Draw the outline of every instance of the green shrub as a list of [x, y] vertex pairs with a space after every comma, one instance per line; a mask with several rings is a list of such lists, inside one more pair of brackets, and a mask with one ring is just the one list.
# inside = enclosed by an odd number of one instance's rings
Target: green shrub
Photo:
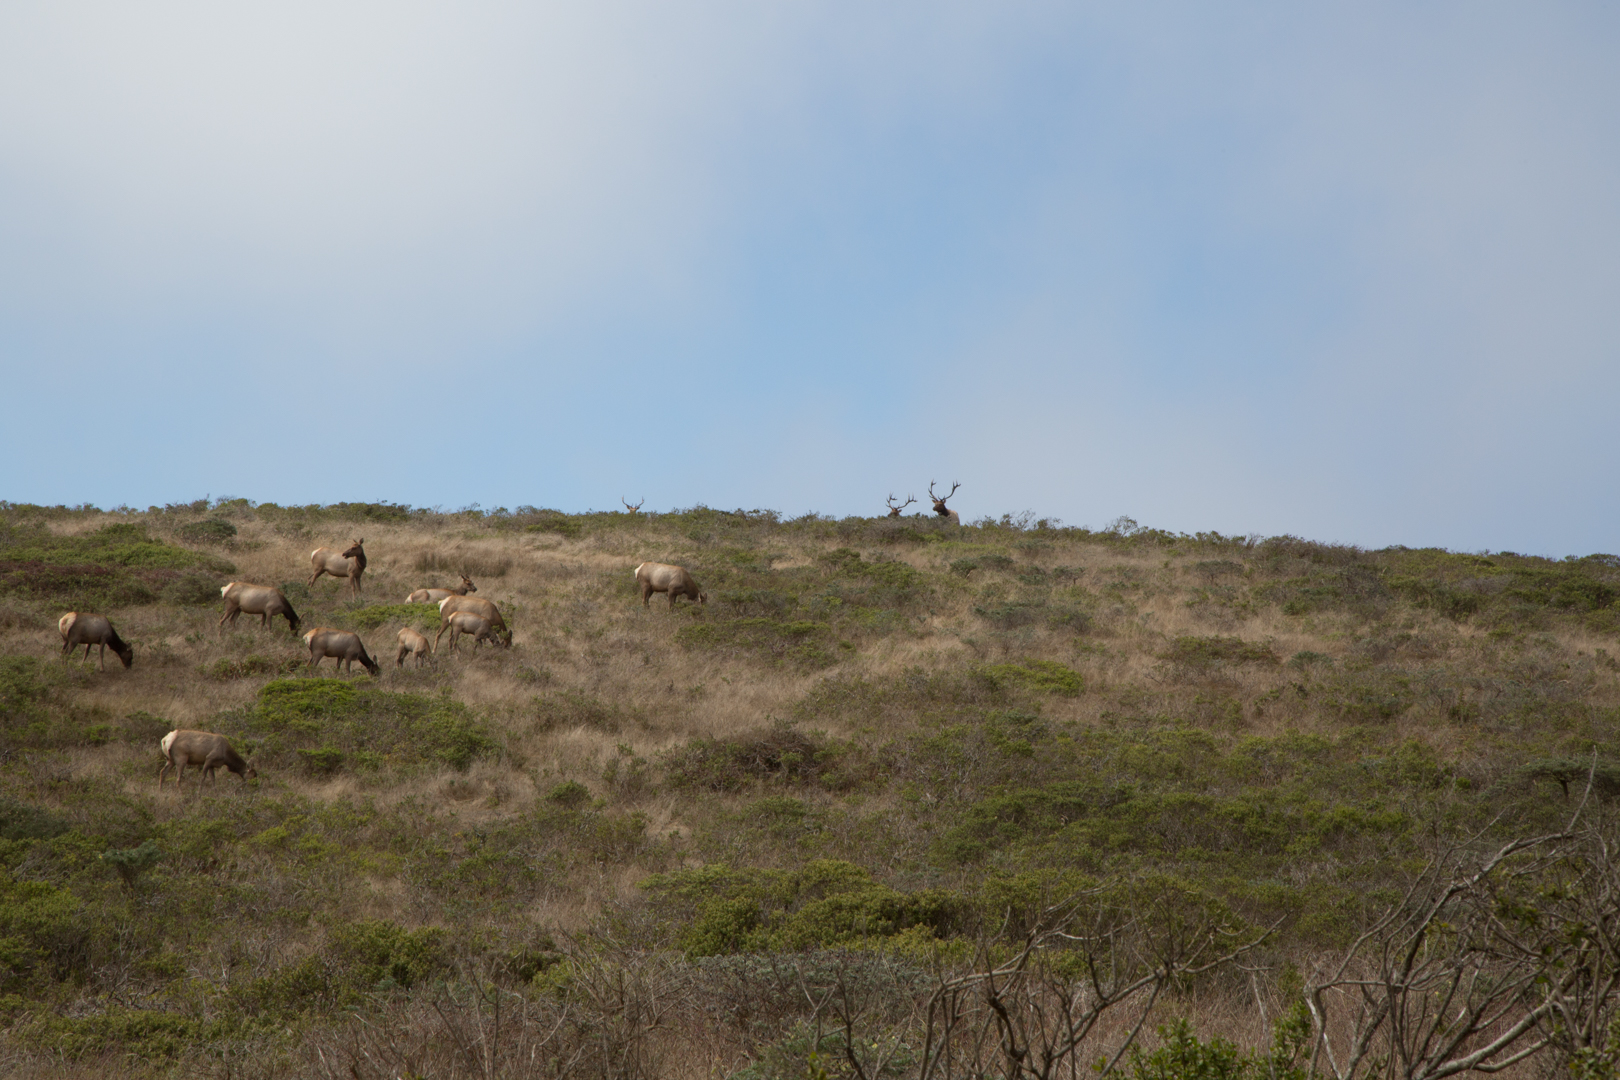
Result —
[[1183, 636], [1175, 638], [1167, 649], [1159, 654], [1161, 659], [1190, 669], [1205, 671], [1225, 666], [1249, 663], [1275, 666], [1279, 660], [1269, 645], [1246, 642], [1239, 638], [1224, 636], [1202, 637]]
[[810, 669], [829, 666], [838, 660], [824, 645], [831, 636], [831, 627], [825, 623], [805, 620], [787, 621], [757, 618], [713, 619], [680, 628], [675, 635], [676, 642], [686, 648], [738, 653], [766, 658]]
[[995, 681], [1002, 681], [1028, 689], [1070, 697], [1076, 696], [1083, 691], [1083, 677], [1077, 672], [1060, 663], [1043, 660], [1029, 660], [1022, 663], [990, 665], [977, 669], [981, 675]]
[[78, 899], [68, 890], [46, 882], [18, 880], [7, 870], [0, 870], [0, 990], [8, 991], [34, 978], [66, 979], [82, 971], [88, 961], [90, 937]]
[[440, 612], [435, 604], [397, 604], [374, 605], [331, 615], [334, 625], [341, 624], [340, 628], [352, 628], [359, 631], [368, 632], [390, 623], [408, 626], [424, 631], [436, 631], [441, 624]]
[[841, 781], [836, 769], [848, 749], [818, 734], [807, 734], [788, 724], [781, 723], [729, 740], [692, 739], [686, 746], [669, 751], [661, 758], [672, 787], [696, 787], [714, 791], [735, 791], [755, 782], [770, 780], [788, 783], [832, 785]]
[[235, 537], [238, 533], [236, 526], [227, 520], [215, 517], [181, 526], [175, 533], [185, 542], [197, 544], [221, 544]]

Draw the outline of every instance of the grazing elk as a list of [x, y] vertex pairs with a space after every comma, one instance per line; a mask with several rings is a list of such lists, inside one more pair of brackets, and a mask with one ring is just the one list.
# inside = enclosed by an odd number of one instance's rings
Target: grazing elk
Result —
[[160, 747], [165, 760], [159, 771], [158, 780], [161, 790], [167, 772], [172, 768], [177, 769], [176, 778], [177, 788], [181, 785], [185, 768], [189, 765], [201, 768], [202, 776], [198, 787], [212, 775], [217, 786], [218, 780], [216, 770], [222, 766], [239, 776], [243, 782], [258, 775], [232, 747], [224, 736], [199, 730], [175, 729], [160, 740]]
[[279, 590], [272, 587], [241, 582], [231, 582], [220, 589], [225, 603], [225, 611], [220, 620], [221, 626], [228, 620], [234, 624], [238, 614], [261, 615], [261, 625], [267, 628], [269, 619], [279, 614], [287, 619], [291, 633], [297, 637], [300, 619], [286, 598]]
[[676, 565], [653, 562], [645, 562], [636, 568], [634, 576], [640, 588], [644, 607], [650, 606], [650, 596], [656, 592], [667, 593], [671, 610], [680, 596], [686, 596], [700, 604], [706, 604], [707, 595], [699, 589], [697, 582], [685, 568]]
[[352, 672], [352, 663], [357, 659], [372, 676], [380, 675], [380, 667], [367, 653], [363, 642], [356, 633], [317, 626], [302, 637], [310, 649], [310, 669], [317, 667], [321, 659], [328, 657], [334, 658], [336, 667]]
[[449, 617], [458, 612], [469, 612], [479, 616], [489, 623], [499, 642], [507, 647], [511, 646], [512, 634], [494, 603], [483, 598], [451, 596], [441, 601], [439, 605], [442, 623], [439, 631], [434, 640], [434, 648], [436, 652], [439, 639], [450, 626]]
[[415, 657], [417, 667], [421, 666], [423, 662], [431, 657], [431, 643], [424, 635], [409, 626], [399, 629], [397, 637], [399, 649], [396, 659], [396, 666], [402, 666], [407, 655]]
[[907, 501], [895, 506], [895, 496], [891, 493], [886, 501], [888, 505], [889, 512], [888, 516], [894, 518], [900, 517], [902, 512], [906, 507], [917, 501], [914, 496], [908, 495]]
[[477, 591], [476, 587], [468, 576], [461, 574], [461, 586], [454, 588], [424, 588], [413, 591], [407, 598], [406, 603], [436, 603], [452, 595], [464, 596]]
[[929, 494], [934, 504], [933, 508], [936, 515], [947, 520], [952, 524], [960, 525], [960, 518], [956, 511], [948, 509], [946, 505], [946, 500], [954, 495], [955, 491], [960, 487], [959, 482], [954, 482], [951, 491], [944, 496], [937, 496], [933, 490], [934, 481], [930, 481]]
[[110, 646], [127, 669], [131, 667], [133, 659], [133, 649], [121, 639], [105, 616], [84, 613], [68, 612], [59, 619], [59, 631], [63, 639], [63, 661], [82, 644], [85, 649], [84, 659], [87, 663], [91, 646], [100, 645], [99, 661], [101, 670], [105, 671], [105, 651]]
[[338, 578], [347, 578], [352, 592], [357, 593], [361, 592], [361, 577], [367, 565], [367, 560], [363, 547], [363, 539], [352, 541], [350, 546], [340, 552], [327, 548], [318, 548], [310, 554], [313, 572], [308, 584], [312, 587], [322, 573]]
[[444, 618], [444, 625], [440, 630], [449, 629], [451, 634], [449, 648], [451, 652], [457, 651], [457, 639], [463, 635], [473, 636], [475, 651], [486, 639], [496, 646], [502, 643], [490, 621], [482, 616], [469, 611], [456, 611]]

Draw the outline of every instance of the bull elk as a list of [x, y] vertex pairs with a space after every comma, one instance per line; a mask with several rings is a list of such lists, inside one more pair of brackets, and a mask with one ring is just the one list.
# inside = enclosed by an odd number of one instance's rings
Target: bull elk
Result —
[[225, 605], [225, 612], [219, 621], [221, 626], [228, 620], [233, 624], [240, 613], [261, 616], [261, 625], [267, 628], [269, 619], [277, 614], [285, 617], [294, 636], [298, 634], [300, 619], [281, 591], [272, 587], [232, 581], [221, 589]]
[[634, 572], [634, 577], [640, 588], [644, 607], [650, 606], [650, 597], [655, 593], [667, 593], [671, 610], [680, 596], [686, 596], [700, 604], [706, 604], [707, 595], [699, 589], [697, 582], [685, 568], [676, 565], [653, 562], [646, 562], [639, 565]]
[[468, 611], [457, 611], [445, 617], [443, 629], [449, 629], [451, 634], [449, 648], [451, 652], [457, 651], [457, 639], [463, 635], [474, 636], [475, 650], [486, 640], [495, 645], [502, 644], [489, 620], [478, 614]]
[[461, 574], [461, 586], [454, 588], [427, 588], [419, 589], [409, 594], [406, 603], [437, 603], [452, 595], [464, 596], [477, 591], [476, 587], [468, 576]]
[[459, 612], [469, 612], [486, 620], [502, 645], [511, 646], [512, 634], [494, 603], [479, 597], [450, 596], [439, 602], [442, 624], [434, 640], [434, 651], [445, 631], [450, 628], [450, 617]]
[[372, 676], [380, 675], [380, 667], [367, 653], [363, 642], [356, 633], [317, 626], [303, 636], [310, 651], [310, 669], [316, 668], [321, 660], [327, 657], [335, 658], [335, 667], [352, 672], [352, 663], [357, 659]]
[[889, 512], [888, 516], [892, 518], [898, 518], [906, 507], [917, 501], [914, 496], [908, 495], [907, 501], [895, 506], [895, 496], [891, 493], [886, 501], [888, 506]]
[[201, 768], [202, 776], [198, 787], [212, 775], [217, 786], [218, 780], [216, 770], [223, 766], [244, 781], [257, 775], [256, 771], [232, 748], [224, 736], [199, 730], [177, 729], [170, 732], [159, 741], [164, 760], [158, 775], [160, 790], [168, 770], [175, 767], [177, 788], [181, 785], [185, 768], [189, 765]]
[[311, 553], [311, 563], [313, 572], [308, 584], [311, 588], [317, 579], [324, 574], [348, 580], [351, 592], [358, 594], [361, 590], [361, 577], [367, 565], [367, 560], [363, 547], [363, 539], [352, 541], [350, 546], [340, 552], [327, 548], [318, 548]]
[[645, 501], [644, 497], [640, 502], [632, 506], [628, 501], [621, 497], [621, 501], [625, 506], [627, 510], [630, 514], [637, 514]]
[[131, 667], [133, 659], [133, 649], [120, 638], [108, 619], [104, 616], [84, 613], [68, 612], [59, 618], [59, 631], [63, 640], [62, 652], [64, 661], [82, 644], [85, 649], [84, 661], [88, 662], [91, 646], [100, 645], [99, 662], [100, 670], [105, 671], [105, 650], [110, 646], [127, 669]]
[[954, 482], [951, 491], [944, 496], [937, 496], [933, 491], [934, 482], [930, 480], [929, 494], [934, 504], [933, 508], [935, 514], [955, 525], [960, 525], [960, 518], [956, 511], [948, 509], [946, 505], [946, 500], [954, 495], [955, 491], [960, 487], [959, 482]]
[[424, 661], [431, 657], [431, 644], [424, 635], [409, 626], [399, 629], [397, 637], [399, 649], [396, 659], [396, 666], [403, 666], [405, 659], [408, 655], [415, 657], [416, 667], [420, 667]]

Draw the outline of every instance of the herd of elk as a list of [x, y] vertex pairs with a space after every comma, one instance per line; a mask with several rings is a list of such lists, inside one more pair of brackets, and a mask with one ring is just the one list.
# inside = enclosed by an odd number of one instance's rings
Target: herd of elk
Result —
[[464, 596], [468, 594], [477, 592], [476, 586], [464, 572], [461, 576], [461, 586], [454, 588], [426, 588], [418, 589], [409, 594], [406, 599], [406, 603], [437, 603], [452, 595]]
[[318, 548], [311, 553], [312, 574], [308, 584], [312, 588], [317, 579], [324, 574], [348, 580], [351, 592], [357, 594], [362, 591], [361, 578], [368, 563], [363, 548], [363, 539], [352, 541], [350, 546], [340, 552], [327, 548]]
[[106, 616], [74, 612], [68, 612], [59, 618], [59, 631], [63, 640], [62, 652], [64, 661], [82, 644], [85, 650], [84, 661], [88, 662], [91, 646], [100, 646], [99, 659], [100, 670], [105, 671], [105, 651], [110, 646], [127, 669], [131, 667], [133, 659], [133, 649], [121, 639]]

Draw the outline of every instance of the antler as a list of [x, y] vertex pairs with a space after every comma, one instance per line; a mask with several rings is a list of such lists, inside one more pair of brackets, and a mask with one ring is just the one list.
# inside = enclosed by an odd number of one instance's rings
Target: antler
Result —
[[890, 517], [898, 517], [903, 509], [916, 501], [915, 497], [908, 494], [907, 500], [903, 503], [897, 506], [894, 502], [895, 496], [891, 493], [886, 501], [890, 512]]
[[626, 507], [629, 512], [634, 513], [638, 512], [640, 508], [645, 502], [645, 498], [633, 506], [626, 500], [621, 497], [621, 501]]
[[960, 486], [959, 482], [953, 482], [951, 491], [944, 496], [938, 496], [933, 492], [934, 481], [930, 480], [929, 495], [937, 504], [943, 505], [946, 500], [951, 497]]

